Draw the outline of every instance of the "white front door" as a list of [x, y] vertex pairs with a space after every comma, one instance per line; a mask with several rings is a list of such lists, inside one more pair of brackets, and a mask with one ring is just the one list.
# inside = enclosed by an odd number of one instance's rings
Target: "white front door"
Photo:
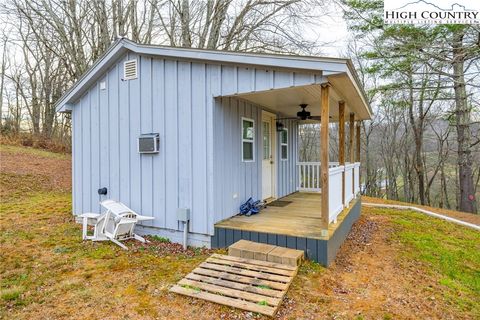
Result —
[[262, 200], [275, 197], [275, 192], [274, 187], [275, 183], [275, 139], [274, 139], [276, 130], [275, 129], [275, 115], [267, 112], [262, 112], [262, 182]]

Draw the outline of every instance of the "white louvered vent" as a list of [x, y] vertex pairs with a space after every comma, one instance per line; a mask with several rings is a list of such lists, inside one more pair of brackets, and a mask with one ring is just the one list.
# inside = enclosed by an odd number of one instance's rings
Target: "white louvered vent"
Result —
[[135, 60], [124, 61], [124, 75], [123, 80], [130, 80], [135, 79], [138, 77], [137, 66], [137, 60], [135, 59]]

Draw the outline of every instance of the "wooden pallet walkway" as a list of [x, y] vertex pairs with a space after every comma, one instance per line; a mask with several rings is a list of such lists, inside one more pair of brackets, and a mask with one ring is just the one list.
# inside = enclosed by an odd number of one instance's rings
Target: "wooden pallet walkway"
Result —
[[214, 254], [202, 263], [189, 274], [170, 289], [171, 292], [197, 298], [270, 316], [274, 316], [278, 309], [293, 279], [297, 273], [298, 267], [269, 262], [224, 255]]

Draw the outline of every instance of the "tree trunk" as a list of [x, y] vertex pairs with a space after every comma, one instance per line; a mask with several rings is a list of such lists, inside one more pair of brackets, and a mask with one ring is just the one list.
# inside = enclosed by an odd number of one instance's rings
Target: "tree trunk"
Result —
[[464, 33], [462, 29], [454, 32], [452, 45], [453, 49], [453, 58], [452, 65], [454, 73], [454, 83], [456, 122], [458, 153], [458, 174], [460, 191], [459, 210], [464, 212], [477, 213], [475, 194], [474, 189], [472, 165], [473, 161], [471, 151], [471, 127], [471, 112], [467, 102], [467, 96], [464, 77], [464, 69], [465, 53], [463, 47], [463, 41]]
[[409, 92], [409, 114], [410, 124], [412, 127], [414, 135], [415, 151], [414, 166], [418, 181], [418, 193], [420, 201], [420, 204], [425, 205], [425, 194], [424, 167], [424, 163], [422, 158], [423, 148], [424, 119], [423, 110], [423, 101], [418, 102], [418, 117], [416, 120], [414, 114], [414, 109], [413, 82], [413, 73], [411, 73], [409, 83], [410, 87]]

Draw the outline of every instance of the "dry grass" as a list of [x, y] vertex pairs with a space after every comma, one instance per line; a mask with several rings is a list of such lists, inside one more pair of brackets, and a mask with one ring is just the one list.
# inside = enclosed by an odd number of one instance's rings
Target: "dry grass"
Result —
[[71, 144], [67, 136], [63, 142], [58, 139], [53, 138], [49, 138], [39, 135], [34, 135], [28, 132], [23, 132], [16, 134], [0, 134], [0, 144], [4, 145], [19, 146], [35, 148], [38, 150], [46, 150], [57, 153], [65, 154], [71, 152]]
[[[82, 242], [80, 226], [74, 223], [72, 218], [70, 193], [52, 170], [41, 168], [52, 164], [65, 165], [69, 160], [36, 153], [30, 149], [14, 150], [0, 147], [0, 157], [27, 157], [41, 165], [32, 166], [19, 161], [5, 167], [2, 162], [0, 185], [2, 197], [0, 208], [0, 319], [241, 319], [262, 318], [261, 316], [210, 303], [169, 293], [167, 289], [209, 255], [210, 251], [192, 250], [184, 252], [177, 246], [157, 239], [149, 246], [127, 243], [131, 250], [124, 251], [110, 243]], [[411, 212], [364, 207], [362, 218], [355, 226], [333, 265], [327, 269], [311, 262], [303, 265], [277, 317], [281, 319], [411, 319], [426, 318], [449, 319], [472, 319], [480, 317], [480, 256], [480, 236], [477, 232]]]

